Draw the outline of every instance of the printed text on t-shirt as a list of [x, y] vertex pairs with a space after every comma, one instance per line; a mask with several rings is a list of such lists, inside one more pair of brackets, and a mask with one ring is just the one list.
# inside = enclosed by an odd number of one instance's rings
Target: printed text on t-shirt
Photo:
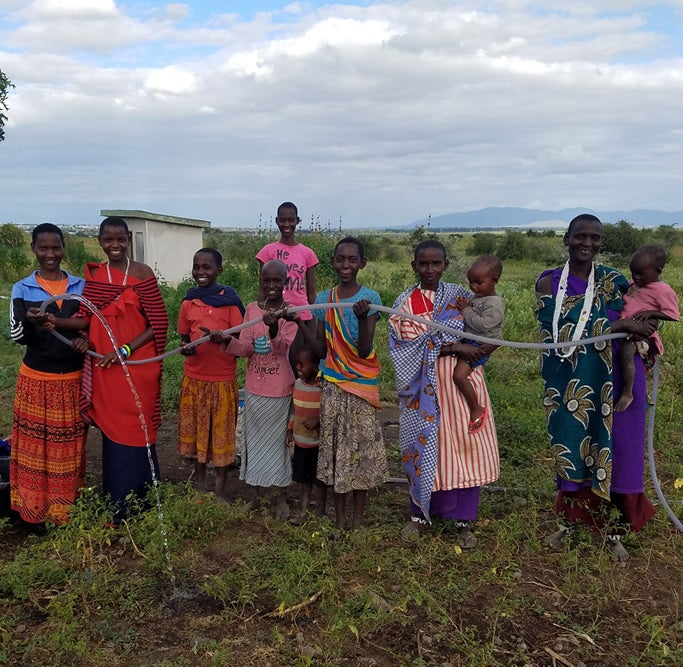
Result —
[[304, 289], [305, 285], [305, 277], [306, 267], [297, 263], [288, 263], [287, 261], [290, 255], [289, 251], [282, 249], [277, 249], [276, 254], [276, 259], [283, 262], [287, 267], [288, 273], [285, 285], [285, 289], [289, 291], [296, 291]]

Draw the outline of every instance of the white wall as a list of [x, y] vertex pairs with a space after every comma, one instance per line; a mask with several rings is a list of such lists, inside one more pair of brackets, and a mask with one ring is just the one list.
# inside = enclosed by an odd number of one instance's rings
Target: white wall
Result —
[[[186, 277], [191, 276], [192, 262], [194, 253], [202, 247], [202, 228], [198, 227], [140, 219], [126, 218], [127, 223], [132, 234], [131, 246], [134, 259], [141, 261], [150, 266], [161, 279], [171, 286], [176, 286]], [[140, 259], [135, 253], [136, 241], [136, 232], [144, 232], [144, 259]]]

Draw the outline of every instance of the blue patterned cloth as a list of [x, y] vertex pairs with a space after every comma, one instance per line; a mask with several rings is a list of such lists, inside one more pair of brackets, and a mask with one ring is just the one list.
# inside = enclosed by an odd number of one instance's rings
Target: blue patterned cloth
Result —
[[[411, 498], [429, 521], [430, 502], [438, 460], [438, 434], [441, 414], [438, 397], [435, 364], [443, 343], [459, 341], [461, 337], [432, 329], [413, 340], [400, 340], [390, 323], [389, 330], [389, 353], [396, 372], [396, 385], [401, 409], [399, 441], [404, 469], [408, 478]], [[470, 297], [470, 292], [456, 284], [440, 282], [434, 295], [433, 321], [459, 331], [463, 331], [464, 323], [455, 302], [458, 297]], [[403, 292], [394, 303], [393, 308], [399, 310], [419, 284]]]

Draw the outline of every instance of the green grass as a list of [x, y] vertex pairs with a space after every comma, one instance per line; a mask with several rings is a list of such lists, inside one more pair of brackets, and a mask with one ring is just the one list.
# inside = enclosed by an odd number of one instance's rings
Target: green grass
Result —
[[0, 566], [1, 663], [81, 664], [86, 665], [165, 664], [298, 665], [313, 651], [315, 664], [342, 665], [351, 656], [380, 664], [420, 664], [505, 665], [550, 664], [546, 646], [575, 662], [605, 665], [683, 665], [683, 628], [675, 582], [680, 582], [681, 556], [668, 526], [659, 516], [643, 537], [630, 542], [635, 561], [626, 569], [619, 568], [589, 534], [581, 531], [564, 551], [550, 553], [541, 548], [539, 524], [547, 519], [547, 501], [515, 505], [511, 496], [484, 492], [478, 550], [469, 553], [458, 549], [450, 526], [438, 521], [416, 544], [404, 544], [398, 536], [405, 509], [405, 489], [385, 488], [369, 505], [366, 529], [337, 541], [329, 541], [330, 519], [313, 519], [296, 528], [262, 515], [241, 516], [239, 503], [224, 505], [210, 498], [200, 499], [186, 487], [164, 484], [162, 497], [177, 589], [171, 585], [154, 512], [143, 514], [117, 533], [102, 529], [103, 505], [95, 496], [81, 499], [72, 523], [19, 546]]

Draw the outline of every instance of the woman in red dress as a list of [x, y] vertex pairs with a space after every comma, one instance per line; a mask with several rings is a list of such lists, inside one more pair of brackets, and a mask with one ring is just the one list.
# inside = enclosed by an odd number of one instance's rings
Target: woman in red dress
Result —
[[110, 216], [101, 222], [98, 240], [109, 261], [98, 263], [88, 263], [85, 272], [86, 283], [83, 296], [92, 301], [106, 319], [119, 351], [117, 355], [109, 334], [100, 320], [83, 307], [79, 314], [90, 319], [89, 334], [90, 348], [104, 356], [86, 364], [83, 389], [83, 411], [87, 418], [102, 431], [103, 492], [109, 495], [116, 506], [115, 524], [126, 516], [125, 499], [131, 492], [141, 496], [152, 482], [152, 465], [158, 478], [158, 465], [155, 447], [157, 432], [160, 425], [161, 362], [122, 366], [119, 361], [119, 354], [126, 360], [140, 360], [163, 354], [168, 327], [168, 319], [157, 281], [151, 268], [143, 263], [132, 261], [128, 255], [130, 235], [125, 219]]

